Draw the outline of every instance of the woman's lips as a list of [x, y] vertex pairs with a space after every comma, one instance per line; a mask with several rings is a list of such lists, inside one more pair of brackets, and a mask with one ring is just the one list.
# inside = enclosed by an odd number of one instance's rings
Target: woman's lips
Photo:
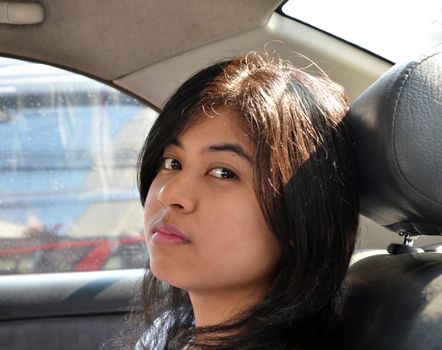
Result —
[[186, 244], [191, 242], [186, 235], [174, 226], [170, 225], [160, 222], [153, 227], [152, 234], [152, 242], [157, 245], [169, 245]]

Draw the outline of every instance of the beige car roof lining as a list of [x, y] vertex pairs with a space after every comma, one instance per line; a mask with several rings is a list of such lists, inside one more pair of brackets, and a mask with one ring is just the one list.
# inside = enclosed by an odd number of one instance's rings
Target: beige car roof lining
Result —
[[129, 1], [113, 0], [100, 1], [84, 0], [39, 0], [44, 10], [44, 21], [40, 24], [25, 26], [18, 26], [7, 24], [0, 24], [0, 49], [2, 54], [26, 57], [31, 59], [65, 66], [105, 80], [113, 80], [150, 65], [192, 49], [266, 25], [270, 15], [279, 4], [281, 0], [134, 0]]
[[283, 59], [287, 59], [294, 63], [297, 67], [304, 68], [311, 72], [319, 73], [319, 69], [310, 61], [315, 63], [332, 78], [344, 86], [352, 101], [380, 75], [391, 66], [389, 63], [343, 42], [338, 41], [331, 36], [303, 24], [274, 13], [266, 26], [192, 50], [166, 60], [157, 63], [114, 81], [115, 84], [142, 97], [159, 109], [178, 86], [194, 73], [200, 69], [221, 60], [252, 51], [276, 53]]
[[[288, 19], [273, 12], [283, 0], [133, 0], [129, 1], [113, 0], [38, 0], [44, 10], [44, 22], [34, 25], [22, 25], [0, 24], [0, 54], [26, 58], [63, 67], [118, 86], [144, 99], [159, 109], [179, 84], [197, 70], [216, 61], [253, 50], [276, 50], [284, 58], [292, 60], [296, 56], [293, 52], [300, 52], [319, 64], [332, 78], [344, 85], [353, 99], [390, 66], [385, 62], [299, 22]], [[296, 65], [305, 66], [309, 62], [297, 60]]]

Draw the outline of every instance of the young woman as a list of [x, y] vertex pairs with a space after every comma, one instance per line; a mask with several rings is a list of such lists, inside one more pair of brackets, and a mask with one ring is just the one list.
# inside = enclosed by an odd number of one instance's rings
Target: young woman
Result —
[[358, 222], [358, 200], [355, 185], [354, 162], [351, 137], [347, 118], [348, 102], [342, 88], [325, 77], [314, 76], [296, 68], [284, 61], [254, 54], [213, 65], [196, 74], [182, 85], [167, 103], [147, 137], [139, 162], [139, 188], [145, 215], [145, 234], [151, 261], [143, 284], [144, 330], [136, 345], [135, 349], [331, 349], [333, 340], [329, 333], [332, 328], [339, 289], [353, 250]]

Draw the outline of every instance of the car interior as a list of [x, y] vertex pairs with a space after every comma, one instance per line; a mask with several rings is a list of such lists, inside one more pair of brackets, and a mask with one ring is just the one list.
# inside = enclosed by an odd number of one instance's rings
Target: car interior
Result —
[[[177, 87], [194, 72], [217, 61], [252, 51], [276, 53], [309, 71], [316, 72], [318, 66], [332, 79], [344, 86], [352, 103], [351, 113], [358, 159], [361, 206], [361, 224], [358, 247], [343, 287], [341, 312], [336, 327], [336, 336], [342, 349], [441, 349], [442, 340], [442, 242], [442, 197], [442, 50], [441, 46], [397, 64], [300, 21], [291, 19], [281, 10], [284, 0], [197, 0], [99, 1], [39, 0], [33, 1], [0, 2], [0, 56], [47, 64], [89, 77], [127, 94], [158, 112]], [[113, 349], [114, 339], [122, 334], [130, 313], [141, 309], [137, 298], [144, 272], [143, 266], [131, 269], [111, 269], [106, 271], [18, 274], [0, 275], [0, 349]], [[5, 208], [0, 188], [0, 212]], [[139, 205], [135, 198], [131, 210]], [[0, 235], [0, 253], [4, 244]], [[131, 216], [126, 221], [139, 222]], [[0, 87], [0, 95], [7, 92]]]
[[341, 320], [340, 338], [344, 349], [439, 349], [442, 343], [442, 244], [433, 244], [419, 248], [413, 245], [420, 235], [438, 236], [442, 234], [441, 150], [442, 114], [441, 96], [442, 51], [438, 50], [403, 64], [396, 65], [383, 75], [354, 102], [351, 113], [356, 141], [359, 172], [361, 207], [362, 214], [403, 236], [404, 240], [402, 244], [393, 243], [388, 246], [388, 253], [364, 258], [352, 265], [346, 279]]

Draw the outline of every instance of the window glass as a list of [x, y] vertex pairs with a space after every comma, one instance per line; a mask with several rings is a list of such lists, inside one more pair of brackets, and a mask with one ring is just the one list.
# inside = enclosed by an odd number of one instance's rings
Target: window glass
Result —
[[320, 0], [290, 0], [281, 8], [285, 14], [333, 34], [366, 49], [395, 62], [403, 60], [442, 43], [442, 2], [438, 0], [417, 1], [413, 0], [373, 0], [369, 1], [339, 0], [334, 1]]
[[0, 58], [0, 273], [26, 273], [130, 268], [143, 267], [147, 257], [143, 235], [142, 212], [136, 189], [136, 162], [143, 140], [156, 116], [156, 112], [135, 99], [108, 86], [88, 78], [49, 66], [4, 58]]

